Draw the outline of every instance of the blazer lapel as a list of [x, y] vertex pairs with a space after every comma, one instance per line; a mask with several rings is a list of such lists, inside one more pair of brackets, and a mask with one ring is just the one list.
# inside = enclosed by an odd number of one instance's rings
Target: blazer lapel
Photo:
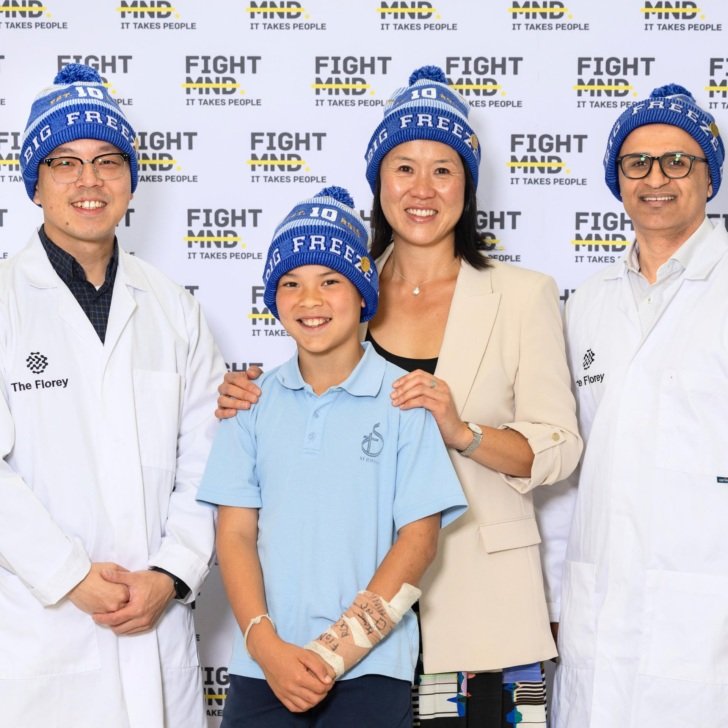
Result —
[[457, 409], [461, 414], [465, 406], [487, 346], [497, 315], [502, 295], [493, 291], [491, 269], [479, 271], [463, 261], [458, 277], [448, 317], [443, 341], [435, 374], [448, 383]]

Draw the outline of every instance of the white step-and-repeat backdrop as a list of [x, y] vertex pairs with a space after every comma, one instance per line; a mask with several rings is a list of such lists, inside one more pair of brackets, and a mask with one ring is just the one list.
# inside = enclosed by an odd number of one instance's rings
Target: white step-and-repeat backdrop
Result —
[[[140, 185], [118, 233], [122, 246], [157, 265], [200, 299], [230, 369], [242, 370], [254, 362], [270, 367], [289, 355], [292, 343], [262, 304], [261, 272], [272, 229], [295, 202], [332, 183], [349, 188], [364, 219], [368, 218], [372, 198], [365, 180], [363, 154], [389, 95], [420, 65], [437, 64], [472, 105], [471, 120], [484, 149], [479, 196], [479, 222], [494, 257], [553, 274], [565, 298], [590, 273], [621, 255], [632, 236], [631, 224], [603, 183], [601, 161], [609, 128], [624, 106], [668, 82], [681, 83], [728, 129], [728, 2], [721, 0], [233, 0], [0, 0], [0, 260], [21, 249], [42, 216], [25, 195], [18, 164], [21, 137], [33, 97], [69, 62], [84, 62], [98, 69], [139, 134]], [[210, 727], [219, 725], [227, 684], [226, 668], [232, 623], [216, 571], [197, 600], [196, 613]], [[728, 224], [728, 184], [708, 207], [717, 224]]]

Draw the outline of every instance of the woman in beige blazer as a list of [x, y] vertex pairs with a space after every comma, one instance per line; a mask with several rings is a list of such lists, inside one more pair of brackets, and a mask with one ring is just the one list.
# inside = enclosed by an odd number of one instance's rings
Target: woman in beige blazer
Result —
[[[367, 147], [367, 177], [374, 193], [372, 254], [379, 259], [380, 297], [378, 313], [363, 333], [383, 356], [409, 372], [398, 381], [392, 395], [394, 406], [427, 408], [434, 414], [470, 504], [469, 512], [441, 532], [437, 559], [424, 579], [420, 609], [425, 673], [419, 676], [419, 718], [424, 728], [502, 728], [526, 721], [530, 728], [545, 724], [545, 692], [541, 662], [557, 654], [549, 627], [539, 555], [539, 537], [531, 494], [533, 488], [566, 478], [575, 467], [581, 451], [565, 355], [557, 289], [551, 277], [490, 260], [482, 254], [476, 226], [479, 143], [468, 122], [468, 103], [448, 86], [442, 70], [427, 66], [411, 75], [410, 86], [397, 92]], [[216, 415], [227, 416], [257, 400], [258, 391], [243, 375], [227, 374]]]
[[426, 727], [463, 726], [502, 728], [521, 721], [545, 726], [545, 693], [540, 662], [556, 655], [548, 619], [539, 554], [540, 537], [534, 514], [532, 489], [564, 479], [576, 466], [581, 450], [565, 355], [558, 295], [554, 280], [544, 275], [487, 259], [480, 253], [475, 214], [480, 147], [467, 119], [468, 103], [448, 86], [441, 69], [429, 66], [412, 74], [409, 87], [397, 92], [367, 148], [367, 177], [374, 192], [372, 252], [380, 272], [380, 306], [366, 334], [381, 354], [411, 372], [394, 385], [393, 404], [405, 408], [423, 406], [434, 414], [470, 504], [467, 514], [441, 532], [437, 559], [425, 578], [420, 606], [424, 672], [420, 679], [420, 719]]

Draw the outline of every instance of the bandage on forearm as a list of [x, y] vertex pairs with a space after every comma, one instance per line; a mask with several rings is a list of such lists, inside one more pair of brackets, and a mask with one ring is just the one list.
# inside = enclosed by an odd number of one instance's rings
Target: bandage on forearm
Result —
[[337, 678], [341, 676], [365, 657], [368, 652], [390, 633], [421, 594], [420, 590], [413, 586], [405, 583], [390, 602], [370, 591], [360, 591], [352, 604], [336, 622], [316, 639], [306, 644], [305, 648], [315, 652], [333, 669]]

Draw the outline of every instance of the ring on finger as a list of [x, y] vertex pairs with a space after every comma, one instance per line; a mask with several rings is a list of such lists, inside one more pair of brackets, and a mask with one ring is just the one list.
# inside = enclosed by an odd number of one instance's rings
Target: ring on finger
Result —
[[435, 379], [434, 378], [430, 380], [429, 385], [430, 388], [434, 389], [437, 387], [437, 383]]

